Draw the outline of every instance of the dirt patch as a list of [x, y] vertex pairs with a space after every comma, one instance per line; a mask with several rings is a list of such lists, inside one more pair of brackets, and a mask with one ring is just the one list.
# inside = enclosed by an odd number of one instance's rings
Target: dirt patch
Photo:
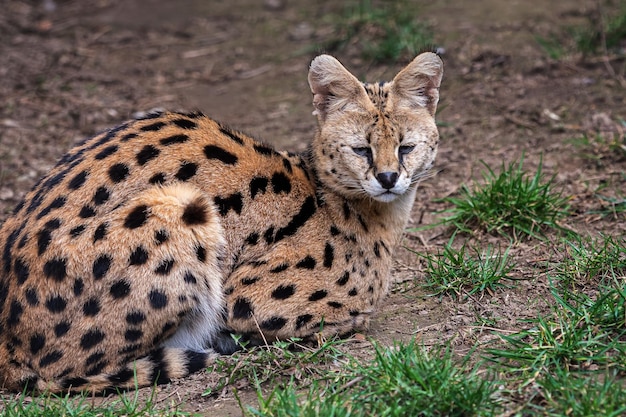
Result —
[[[301, 151], [315, 131], [306, 76], [307, 67], [318, 46], [333, 33], [333, 22], [342, 12], [341, 5], [331, 1], [176, 1], [98, 0], [43, 2], [6, 0], [0, 18], [0, 156], [0, 221], [4, 220], [26, 192], [76, 140], [117, 123], [137, 112], [157, 108], [199, 110], [286, 150]], [[610, 131], [624, 135], [618, 119], [626, 117], [625, 88], [607, 67], [619, 74], [624, 62], [598, 59], [551, 61], [535, 40], [536, 35], [546, 35], [556, 27], [580, 23], [597, 2], [576, 0], [511, 2], [484, 0], [472, 2], [436, 2], [423, 8], [423, 17], [434, 26], [437, 44], [444, 48], [445, 71], [439, 115], [442, 140], [436, 168], [440, 172], [420, 187], [410, 227], [434, 223], [435, 213], [445, 207], [438, 199], [454, 194], [462, 184], [480, 177], [481, 160], [493, 167], [525, 157], [525, 168], [533, 171], [543, 158], [544, 169], [571, 199], [574, 215], [563, 225], [580, 232], [625, 234], [624, 214], [601, 216], [595, 213], [608, 205], [596, 191], [613, 198], [625, 189], [624, 161], [615, 157], [588, 159], [570, 141], [586, 132]], [[528, 240], [512, 247], [511, 255], [516, 262], [511, 288], [461, 300], [431, 297], [418, 284], [424, 281], [420, 260], [408, 250], [399, 249], [394, 275], [398, 283], [375, 320], [368, 336], [385, 344], [416, 337], [428, 345], [451, 339], [461, 354], [478, 342], [487, 342], [495, 338], [486, 322], [503, 331], [520, 329], [520, 320], [546, 310], [550, 299], [545, 276], [550, 261], [559, 258], [559, 245]], [[199, 374], [161, 388], [158, 397], [166, 403], [184, 402], [184, 408], [210, 415], [241, 415], [231, 391], [217, 397], [202, 397], [205, 388], [213, 383], [211, 375]], [[365, 80], [386, 79], [404, 64], [374, 67], [349, 48], [338, 52], [336, 56]], [[415, 251], [435, 251], [449, 239], [449, 231], [438, 227], [407, 235], [405, 245]], [[244, 403], [254, 403], [257, 395], [245, 388], [239, 393]], [[481, 245], [506, 242], [490, 236], [473, 236]]]

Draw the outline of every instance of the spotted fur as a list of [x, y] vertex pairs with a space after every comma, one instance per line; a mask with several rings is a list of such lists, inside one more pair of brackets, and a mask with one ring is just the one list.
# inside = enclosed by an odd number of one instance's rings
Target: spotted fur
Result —
[[409, 216], [418, 182], [434, 161], [438, 139], [434, 117], [443, 65], [435, 54], [421, 54], [387, 84], [361, 84], [334, 58], [324, 55], [312, 61], [309, 78], [319, 130], [309, 150], [300, 156], [277, 151], [199, 113], [155, 113], [123, 124], [77, 145], [35, 186], [0, 229], [0, 385], [10, 390], [100, 390], [112, 387], [130, 388], [168, 381], [204, 368], [218, 354], [233, 351], [230, 333], [239, 333], [253, 341], [341, 334], [365, 327], [388, 289], [393, 252]]

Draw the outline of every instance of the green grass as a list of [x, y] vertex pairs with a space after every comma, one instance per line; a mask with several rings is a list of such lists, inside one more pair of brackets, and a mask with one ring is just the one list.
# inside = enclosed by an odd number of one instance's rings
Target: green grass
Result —
[[425, 287], [434, 295], [448, 294], [458, 298], [462, 296], [468, 296], [486, 291], [491, 293], [496, 289], [505, 285], [500, 282], [507, 277], [513, 266], [508, 257], [509, 249], [502, 251], [490, 245], [483, 252], [477, 248], [468, 248], [467, 242], [464, 242], [460, 249], [454, 249], [453, 245], [454, 235], [438, 254], [419, 254], [426, 260], [426, 282]]
[[335, 23], [335, 31], [337, 35], [327, 42], [324, 48], [332, 52], [347, 47], [360, 49], [364, 58], [380, 63], [387, 62], [395, 63], [399, 59], [410, 60], [422, 51], [432, 49], [433, 41], [433, 34], [431, 29], [427, 24], [416, 19], [417, 11], [414, 5], [407, 1], [383, 1], [359, 0], [356, 4], [352, 3], [347, 7], [345, 15]]
[[504, 397], [512, 403], [507, 405], [509, 409], [517, 408], [521, 415], [534, 415], [557, 416], [567, 415], [586, 416], [612, 416], [623, 415], [626, 411], [626, 392], [622, 378], [626, 369], [626, 307], [626, 285], [622, 279], [616, 279], [612, 283], [601, 286], [595, 297], [553, 288], [554, 304], [551, 312], [527, 321], [529, 328], [510, 335], [500, 334], [503, 346], [486, 350], [486, 365], [491, 369], [499, 369]]
[[555, 277], [561, 284], [572, 288], [609, 282], [617, 276], [626, 276], [626, 240], [625, 236], [615, 237], [606, 235], [597, 238], [574, 236], [564, 240], [562, 252], [565, 256], [555, 267], [556, 272]]
[[302, 391], [291, 385], [284, 389], [276, 389], [266, 396], [260, 396], [259, 408], [249, 408], [250, 415], [274, 417], [293, 416], [434, 416], [482, 416], [493, 415], [500, 405], [495, 397], [496, 387], [491, 379], [478, 374], [478, 370], [469, 366], [466, 362], [456, 363], [450, 349], [428, 349], [413, 342], [389, 347], [375, 346], [375, 358], [367, 363], [352, 359], [347, 363], [343, 372], [330, 382], [313, 384], [308, 390]]
[[339, 348], [345, 341], [337, 339], [332, 339], [325, 341], [319, 346], [314, 348], [300, 343], [299, 339], [295, 338], [289, 341], [278, 341], [268, 345], [249, 348], [231, 355], [219, 358], [209, 372], [215, 372], [223, 375], [215, 386], [208, 387], [203, 395], [219, 394], [226, 387], [244, 381], [253, 382], [259, 386], [263, 384], [272, 385], [277, 385], [290, 380], [304, 385], [315, 379], [325, 378], [329, 371], [329, 367], [343, 355]]
[[554, 305], [552, 313], [548, 315], [542, 315], [528, 321], [531, 327], [511, 335], [500, 335], [506, 347], [502, 349], [489, 349], [487, 352], [491, 360], [506, 367], [512, 372], [534, 379], [539, 375], [560, 368], [566, 369], [572, 372], [579, 371], [583, 372], [598, 369], [605, 371], [611, 370], [626, 371], [626, 284], [617, 280], [610, 285], [602, 286], [598, 294], [593, 298], [581, 293], [574, 293], [566, 290], [559, 294], [553, 289]]
[[122, 394], [116, 399], [112, 401], [97, 401], [97, 405], [89, 398], [88, 394], [73, 396], [69, 395], [61, 396], [49, 394], [44, 394], [37, 397], [31, 397], [23, 394], [12, 398], [3, 397], [0, 401], [0, 416], [5, 417], [113, 417], [121, 416], [132, 417], [154, 416], [167, 417], [190, 416], [190, 414], [179, 410], [179, 405], [172, 402], [168, 404], [158, 404], [156, 396], [156, 390], [152, 390], [152, 396], [145, 400], [139, 400], [138, 391]]
[[545, 373], [537, 380], [536, 384], [541, 393], [540, 399], [541, 403], [536, 406], [530, 405], [526, 408], [538, 410], [542, 414], [556, 417], [565, 415], [594, 417], [599, 416], [623, 416], [626, 412], [626, 392], [620, 380], [611, 373], [600, 379], [594, 376], [574, 375], [567, 369], [558, 367], [550, 373]]
[[517, 163], [512, 163], [508, 166], [502, 165], [500, 174], [496, 174], [490, 167], [483, 163], [486, 169], [483, 173], [483, 184], [475, 184], [471, 190], [466, 184], [462, 185], [458, 196], [449, 197], [443, 200], [454, 207], [442, 212], [445, 216], [441, 223], [451, 225], [462, 232], [471, 233], [479, 230], [504, 236], [514, 241], [527, 237], [543, 238], [545, 229], [563, 230], [558, 222], [569, 214], [568, 198], [555, 190], [554, 177], [545, 179], [541, 164], [533, 175], [529, 175], [522, 169], [523, 158]]

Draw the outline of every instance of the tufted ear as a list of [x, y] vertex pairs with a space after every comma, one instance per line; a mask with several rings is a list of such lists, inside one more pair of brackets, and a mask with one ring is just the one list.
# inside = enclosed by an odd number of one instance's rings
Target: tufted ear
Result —
[[315, 109], [313, 114], [317, 115], [320, 121], [324, 121], [329, 113], [346, 109], [349, 105], [357, 104], [360, 99], [367, 98], [364, 89], [362, 85], [338, 60], [331, 56], [327, 55], [320, 55], [311, 62], [308, 78], [309, 83], [313, 96], [313, 104]]
[[439, 89], [443, 74], [443, 63], [439, 56], [430, 52], [419, 54], [410, 64], [409, 64], [397, 74], [393, 81], [393, 92], [401, 106], [412, 108], [419, 107], [424, 107], [434, 116], [439, 98]]

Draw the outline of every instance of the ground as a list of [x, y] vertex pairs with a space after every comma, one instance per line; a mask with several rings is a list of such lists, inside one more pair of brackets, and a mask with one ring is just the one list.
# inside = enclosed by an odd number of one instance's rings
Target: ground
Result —
[[[285, 150], [300, 151], [314, 135], [315, 125], [306, 77], [308, 64], [327, 39], [331, 38], [344, 9], [340, 2], [292, 0], [179, 1], [99, 0], [4, 1], [0, 24], [0, 223], [22, 197], [74, 142], [138, 113], [155, 108], [198, 110]], [[484, 0], [469, 2], [445, 0], [420, 7], [420, 18], [432, 25], [445, 65], [438, 118], [442, 138], [434, 176], [420, 186], [410, 227], [423, 229], [409, 233], [403, 244], [412, 251], [435, 253], [451, 236], [446, 227], [422, 228], [437, 221], [436, 212], [448, 206], [439, 200], [456, 193], [462, 184], [481, 178], [482, 161], [495, 169], [524, 157], [524, 168], [534, 173], [542, 159], [545, 172], [571, 201], [573, 215], [562, 226], [590, 234], [605, 232], [623, 236], [626, 231], [624, 212], [601, 216], [594, 213], [608, 206], [599, 196], [619, 197], [625, 187], [624, 162], [616, 153], [590, 159], [572, 140], [599, 132], [623, 135], [626, 106], [622, 61], [573, 54], [554, 61], [535, 39], [563, 27], [584, 23], [587, 15], [598, 9], [596, 0], [524, 1]], [[384, 344], [415, 338], [428, 345], [450, 340], [461, 355], [477, 342], [493, 339], [487, 321], [502, 332], [520, 328], [520, 320], [546, 310], [549, 299], [544, 271], [546, 263], [559, 257], [561, 246], [530, 240], [516, 243], [510, 250], [516, 266], [511, 273], [510, 288], [467, 298], [433, 297], [419, 284], [424, 281], [423, 262], [411, 251], [400, 247], [393, 275], [398, 283], [378, 314], [367, 336]], [[166, 403], [182, 401], [185, 409], [213, 415], [238, 415], [242, 414], [230, 390], [219, 396], [200, 396], [213, 381], [211, 375], [199, 374], [162, 388], [159, 397]], [[349, 45], [333, 53], [360, 78], [370, 81], [391, 78], [406, 62], [374, 65]], [[508, 244], [504, 239], [480, 233], [473, 237], [479, 245]], [[245, 388], [239, 392], [244, 402], [254, 403], [256, 393]]]

